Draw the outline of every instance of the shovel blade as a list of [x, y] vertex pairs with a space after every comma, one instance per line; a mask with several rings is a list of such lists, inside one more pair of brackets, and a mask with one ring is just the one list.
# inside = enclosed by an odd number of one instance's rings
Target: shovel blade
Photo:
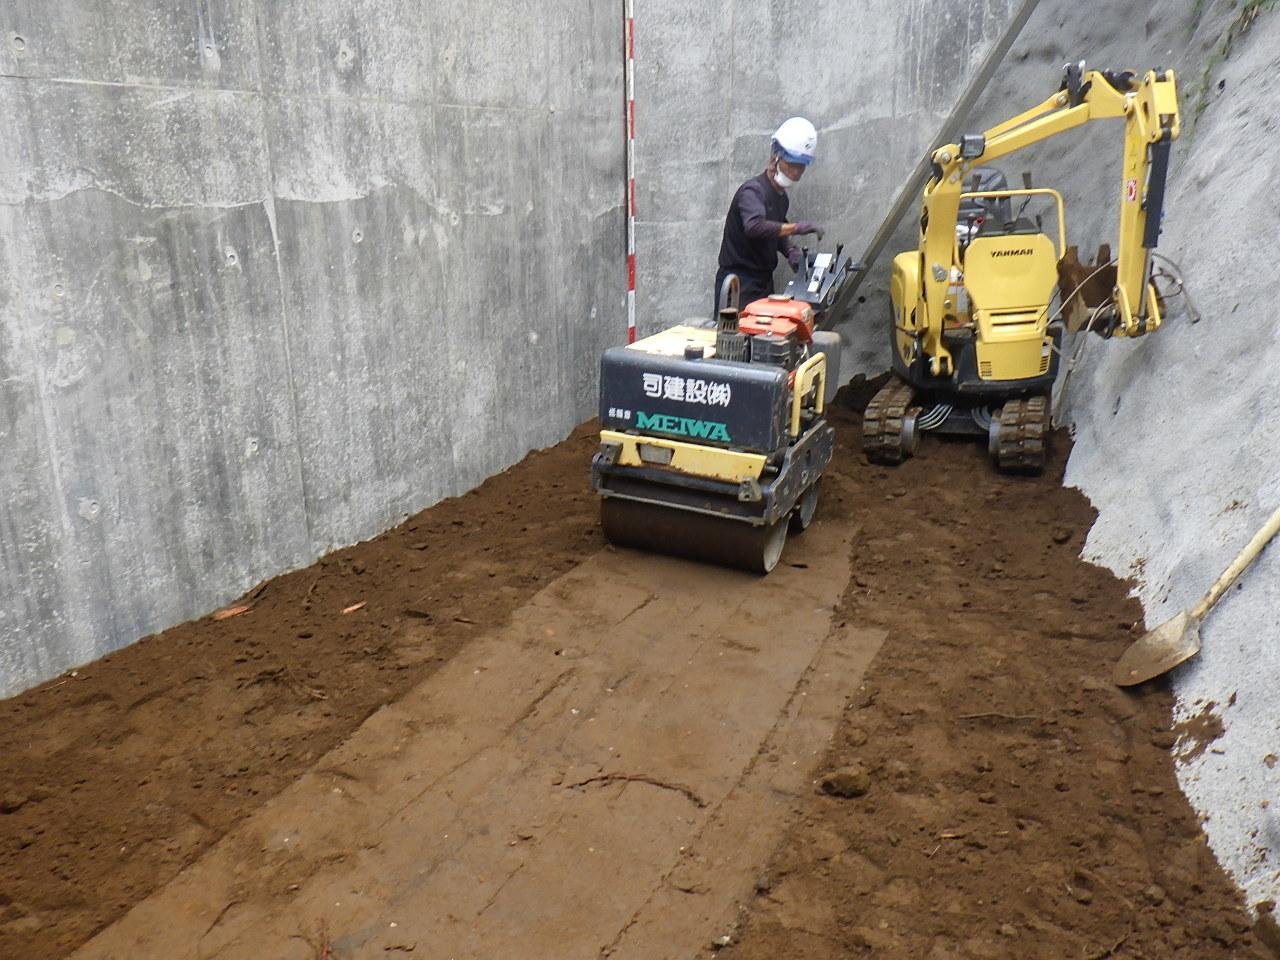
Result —
[[1118, 686], [1130, 686], [1142, 683], [1161, 675], [1196, 655], [1201, 648], [1199, 622], [1184, 611], [1152, 630], [1130, 645], [1114, 667], [1113, 680]]

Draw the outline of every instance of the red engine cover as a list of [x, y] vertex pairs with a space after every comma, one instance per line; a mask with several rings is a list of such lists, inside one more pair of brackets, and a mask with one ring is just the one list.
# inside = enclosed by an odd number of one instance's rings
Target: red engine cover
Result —
[[749, 335], [773, 334], [784, 337], [793, 336], [801, 343], [812, 342], [813, 324], [813, 311], [810, 305], [787, 297], [772, 296], [751, 302], [741, 312], [739, 319], [739, 332]]

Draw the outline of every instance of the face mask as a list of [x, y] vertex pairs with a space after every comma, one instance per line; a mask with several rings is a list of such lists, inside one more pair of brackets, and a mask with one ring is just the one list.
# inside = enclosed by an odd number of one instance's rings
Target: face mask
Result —
[[785, 190], [794, 185], [798, 182], [788, 177], [779, 166], [778, 168], [775, 168], [774, 179], [778, 186]]

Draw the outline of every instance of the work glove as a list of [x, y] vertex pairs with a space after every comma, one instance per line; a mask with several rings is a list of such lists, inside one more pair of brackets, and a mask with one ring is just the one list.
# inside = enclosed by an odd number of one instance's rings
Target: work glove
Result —
[[787, 261], [793, 271], [798, 270], [801, 264], [802, 252], [798, 247], [792, 246], [788, 250], [786, 255]]
[[823, 229], [819, 224], [809, 221], [796, 222], [796, 235], [814, 234], [820, 242], [823, 236]]

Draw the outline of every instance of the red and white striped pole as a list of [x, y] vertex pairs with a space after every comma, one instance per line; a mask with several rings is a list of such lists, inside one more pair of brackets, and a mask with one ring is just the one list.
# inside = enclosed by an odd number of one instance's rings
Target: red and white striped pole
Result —
[[625, 83], [627, 138], [626, 161], [627, 191], [627, 289], [626, 298], [627, 320], [627, 343], [634, 343], [636, 339], [636, 259], [635, 226], [636, 211], [635, 148], [636, 119], [635, 108], [635, 37], [634, 0], [624, 0], [625, 34]]

